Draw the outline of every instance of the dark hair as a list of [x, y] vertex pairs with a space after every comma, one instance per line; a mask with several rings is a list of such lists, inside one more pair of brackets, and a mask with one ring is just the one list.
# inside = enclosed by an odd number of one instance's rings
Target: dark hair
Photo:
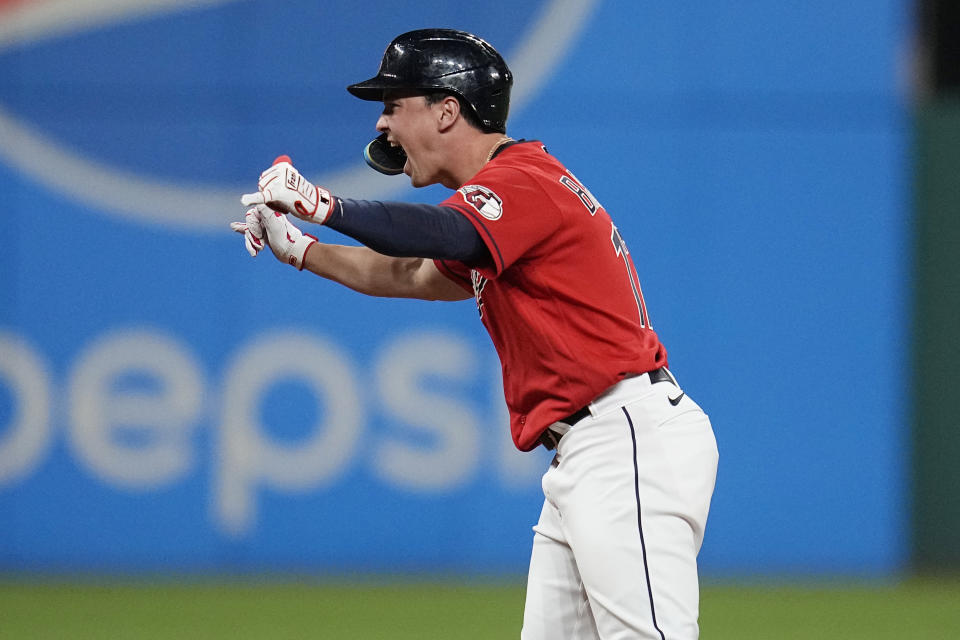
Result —
[[427, 105], [432, 105], [438, 103], [448, 96], [456, 98], [460, 106], [460, 113], [471, 126], [482, 131], [486, 131], [478, 116], [472, 107], [461, 97], [451, 92], [440, 91], [424, 94]]

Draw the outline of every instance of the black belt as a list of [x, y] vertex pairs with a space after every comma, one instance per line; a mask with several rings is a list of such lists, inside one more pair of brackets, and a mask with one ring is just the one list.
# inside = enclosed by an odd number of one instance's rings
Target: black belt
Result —
[[[548, 427], [541, 435], [538, 440], [546, 449], [553, 450], [557, 445], [560, 439], [565, 434]], [[571, 427], [590, 415], [589, 404], [566, 416], [566, 417], [557, 420]], [[645, 375], [649, 377], [651, 385], [661, 382], [674, 382], [672, 377], [666, 367], [662, 367], [640, 375]]]

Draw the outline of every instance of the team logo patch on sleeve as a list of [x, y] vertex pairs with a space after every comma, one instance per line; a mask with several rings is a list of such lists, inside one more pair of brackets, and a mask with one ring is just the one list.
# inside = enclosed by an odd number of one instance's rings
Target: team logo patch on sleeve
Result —
[[458, 190], [461, 194], [466, 202], [473, 206], [484, 218], [491, 220], [497, 220], [502, 216], [503, 210], [503, 203], [499, 196], [488, 188], [480, 185], [466, 185]]

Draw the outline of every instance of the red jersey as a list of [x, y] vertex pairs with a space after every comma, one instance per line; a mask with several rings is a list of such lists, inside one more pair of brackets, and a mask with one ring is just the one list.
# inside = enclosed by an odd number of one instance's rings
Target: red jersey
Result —
[[491, 265], [472, 269], [457, 261], [435, 260], [440, 271], [474, 294], [482, 320], [491, 337], [502, 364], [505, 398], [510, 414], [512, 439], [521, 451], [536, 447], [539, 436], [549, 425], [579, 409], [624, 377], [667, 366], [666, 352], [650, 325], [634, 264], [611, 218], [582, 184], [536, 140], [509, 145], [442, 204], [463, 213], [477, 229], [492, 256]]

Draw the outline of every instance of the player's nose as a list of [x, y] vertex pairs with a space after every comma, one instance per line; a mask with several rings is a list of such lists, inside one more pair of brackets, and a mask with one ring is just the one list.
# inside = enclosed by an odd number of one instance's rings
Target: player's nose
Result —
[[385, 116], [381, 115], [378, 119], [376, 125], [376, 130], [381, 133], [386, 132], [389, 128], [386, 122]]

